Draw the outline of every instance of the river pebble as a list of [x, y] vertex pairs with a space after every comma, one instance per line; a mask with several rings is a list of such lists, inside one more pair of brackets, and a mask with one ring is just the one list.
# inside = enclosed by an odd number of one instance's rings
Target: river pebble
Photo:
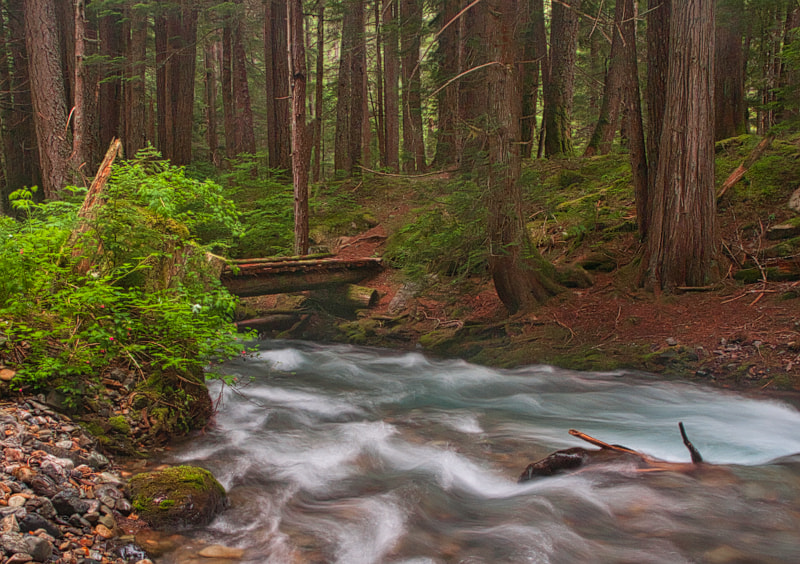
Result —
[[135, 517], [131, 515], [131, 504], [125, 493], [123, 480], [105, 456], [93, 449], [94, 441], [67, 417], [53, 411], [40, 402], [31, 399], [24, 403], [0, 406], [0, 564], [34, 562], [68, 564], [130, 564], [143, 561], [144, 552], [135, 545], [130, 534]]

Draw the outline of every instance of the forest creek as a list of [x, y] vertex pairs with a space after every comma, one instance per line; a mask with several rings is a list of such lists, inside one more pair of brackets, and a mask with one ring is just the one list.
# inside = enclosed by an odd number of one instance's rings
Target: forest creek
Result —
[[0, 564], [390, 564], [634, 562], [792, 563], [800, 561], [800, 8], [797, 0], [475, 0], [170, 2], [7, 0], [0, 10]]
[[[584, 288], [567, 288], [534, 311], [509, 317], [486, 276], [469, 275], [456, 280], [435, 277], [415, 278], [389, 265], [378, 274], [357, 283], [378, 292], [379, 299], [364, 310], [342, 305], [335, 289], [243, 299], [235, 315], [240, 322], [255, 318], [267, 319], [259, 328], [262, 338], [341, 342], [423, 352], [434, 357], [462, 358], [478, 364], [501, 367], [547, 364], [579, 370], [631, 369], [660, 374], [664, 380], [683, 380], [779, 399], [799, 407], [800, 375], [800, 284], [797, 280], [797, 235], [792, 236], [779, 257], [761, 251], [775, 245], [785, 245], [786, 239], [771, 241], [770, 228], [789, 223], [800, 214], [788, 206], [790, 198], [797, 198], [794, 180], [767, 196], [733, 188], [719, 206], [725, 248], [742, 257], [738, 266], [731, 259], [727, 277], [715, 286], [657, 295], [635, 287], [630, 267], [640, 249], [631, 225], [629, 192], [598, 188], [593, 175], [618, 169], [621, 157], [613, 155], [586, 160], [539, 164], [536, 172], [543, 183], [567, 184], [558, 198], [568, 204], [559, 208], [541, 201], [544, 208], [582, 212], [569, 218], [528, 224], [544, 254], [557, 265], [579, 264], [590, 273], [592, 284]], [[3, 408], [8, 429], [20, 429], [35, 422], [36, 427], [20, 432], [40, 446], [24, 455], [29, 460], [52, 466], [53, 445], [70, 438], [77, 463], [97, 459], [92, 443], [107, 454], [136, 452], [159, 456], [164, 447], [148, 439], [154, 419], [136, 417], [127, 381], [133, 375], [116, 369], [102, 379], [114, 409], [104, 412], [112, 425], [96, 420], [87, 429], [100, 435], [100, 444], [75, 433], [77, 428], [52, 411], [53, 397], [15, 395], [3, 381], [4, 393], [15, 402]], [[316, 245], [340, 258], [381, 257], [392, 237], [430, 205], [429, 194], [449, 178], [445, 174], [417, 179], [394, 179], [376, 175], [342, 183], [336, 189], [355, 195], [343, 217], [320, 215], [319, 222], [335, 225], [327, 238], [317, 235]], [[127, 468], [122, 478], [103, 467], [81, 467], [83, 478], [105, 480], [94, 487], [125, 512], [112, 508], [118, 516], [118, 528], [102, 526], [104, 514], [90, 509], [91, 529], [103, 532], [83, 541], [75, 533], [84, 521], [74, 520], [66, 541], [59, 541], [67, 560], [81, 554], [99, 561], [134, 561], [143, 555], [134, 543], [164, 543], [142, 531], [140, 522], [123, 517], [131, 510], [120, 489], [124, 477], [149, 466], [122, 456], [114, 468]], [[740, 280], [736, 275], [753, 255], [762, 257], [762, 273], [777, 264], [790, 274], [789, 280]], [[23, 443], [7, 432], [6, 468], [15, 472]], [[731, 150], [730, 169], [753, 143], [744, 138], [721, 145], [720, 151]], [[779, 142], [776, 148], [791, 164], [800, 152], [797, 138]], [[7, 489], [4, 501], [10, 509], [18, 507], [12, 497], [28, 490], [17, 485]], [[566, 222], [591, 226], [572, 235]], [[128, 560], [120, 560], [119, 549], [127, 550]]]

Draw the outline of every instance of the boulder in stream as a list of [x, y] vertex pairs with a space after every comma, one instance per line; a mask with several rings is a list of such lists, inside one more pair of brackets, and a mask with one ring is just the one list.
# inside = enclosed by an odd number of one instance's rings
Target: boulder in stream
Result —
[[216, 514], [226, 507], [228, 502], [225, 490], [209, 471], [202, 468], [190, 466], [177, 466], [162, 470], [134, 475], [129, 482], [133, 508], [143, 520], [155, 529], [181, 530], [185, 528], [204, 525], [210, 522]]

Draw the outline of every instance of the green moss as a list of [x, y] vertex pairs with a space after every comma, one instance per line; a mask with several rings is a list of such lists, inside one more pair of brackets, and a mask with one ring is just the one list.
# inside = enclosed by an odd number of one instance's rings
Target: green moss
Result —
[[130, 426], [126, 418], [120, 415], [121, 416], [117, 416], [109, 418], [108, 423], [112, 430], [118, 433], [125, 434], [129, 434], [131, 430]]
[[191, 466], [178, 466], [159, 471], [140, 474], [133, 477], [129, 483], [132, 496], [132, 505], [142, 518], [154, 527], [167, 526], [197, 525], [208, 521], [225, 503], [226, 495], [224, 489], [209, 471], [202, 468]]

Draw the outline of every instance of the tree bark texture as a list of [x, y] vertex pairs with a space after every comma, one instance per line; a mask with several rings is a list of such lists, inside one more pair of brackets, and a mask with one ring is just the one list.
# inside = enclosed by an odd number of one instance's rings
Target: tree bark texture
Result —
[[648, 283], [655, 288], [671, 291], [684, 286], [702, 286], [709, 283], [717, 253], [716, 204], [714, 188], [714, 151], [713, 128], [714, 102], [714, 5], [706, 0], [686, 0], [673, 4], [670, 26], [670, 54], [664, 123], [661, 135], [658, 170], [651, 202], [650, 226], [646, 259]]
[[520, 128], [521, 102], [519, 78], [516, 65], [520, 52], [519, 28], [517, 24], [518, 0], [490, 0], [481, 12], [484, 20], [483, 44], [489, 64], [482, 74], [487, 113], [484, 144], [487, 157], [479, 166], [480, 181], [486, 183], [486, 203], [488, 207], [489, 267], [498, 296], [510, 313], [528, 309], [551, 295], [556, 287], [547, 277], [553, 268], [542, 259], [531, 242], [525, 227], [520, 184]]
[[347, 5], [342, 22], [341, 45], [339, 68], [337, 80], [337, 96], [334, 159], [335, 171], [351, 175], [356, 172], [362, 161], [363, 135], [366, 94], [366, 58], [364, 38], [364, 7], [363, 0], [351, 0]]
[[625, 6], [624, 10], [626, 15], [621, 23], [620, 29], [624, 47], [622, 56], [624, 77], [623, 83], [624, 123], [627, 134], [637, 214], [637, 226], [641, 240], [645, 238], [647, 233], [648, 197], [649, 192], [647, 155], [639, 83], [636, 31], [635, 8], [634, 0], [617, 0]]
[[[100, 18], [99, 24], [100, 54], [105, 58], [101, 68], [101, 80], [99, 85], [98, 108], [99, 147], [107, 147], [113, 138], [120, 137], [120, 121], [123, 99], [123, 87], [117, 61], [123, 54], [122, 16], [117, 13], [111, 13]], [[128, 146], [124, 145], [125, 151], [129, 150]]]
[[217, 133], [217, 63], [216, 49], [218, 44], [215, 42], [207, 42], [204, 48], [204, 77], [206, 128], [206, 139], [209, 149], [209, 157], [215, 168], [220, 166], [218, 134]]
[[308, 254], [309, 240], [309, 190], [308, 192], [310, 146], [308, 138], [308, 128], [306, 124], [306, 94], [307, 68], [304, 41], [303, 0], [288, 0], [289, 6], [290, 35], [289, 40], [291, 49], [290, 53], [292, 76], [292, 166], [294, 193], [294, 254], [299, 256]]
[[383, 33], [384, 45], [384, 110], [386, 166], [395, 172], [399, 171], [399, 154], [400, 140], [398, 80], [399, 74], [399, 43], [397, 7], [397, 0], [382, 0]]
[[625, 79], [625, 54], [626, 44], [622, 32], [623, 23], [634, 18], [632, 7], [621, 0], [617, 0], [615, 11], [614, 23], [612, 29], [612, 40], [609, 64], [605, 79], [605, 83], [598, 120], [592, 135], [584, 152], [584, 156], [592, 156], [598, 154], [608, 154], [611, 149], [619, 120], [619, 115], [622, 104], [623, 90]]
[[192, 155], [192, 138], [194, 98], [197, 24], [198, 11], [192, 0], [182, 0], [166, 9], [164, 14], [156, 16], [156, 43], [158, 119], [158, 146], [162, 156], [178, 166], [190, 164]]
[[264, 45], [265, 51], [267, 107], [267, 148], [269, 156], [269, 166], [274, 169], [287, 171], [291, 169], [291, 157], [290, 150], [291, 144], [290, 125], [291, 103], [289, 88], [290, 71], [288, 67], [287, 20], [287, 6], [285, 0], [265, 0], [265, 38]]
[[403, 149], [402, 162], [402, 167], [405, 172], [424, 172], [426, 165], [424, 145], [421, 100], [421, 83], [419, 63], [420, 49], [420, 37], [422, 30], [422, 12], [419, 0], [399, 0], [400, 18], [400, 47], [402, 82]]
[[314, 132], [313, 140], [314, 146], [313, 178], [314, 182], [318, 182], [321, 177], [321, 173], [323, 157], [322, 153], [323, 145], [323, 106], [324, 102], [323, 98], [324, 90], [324, 25], [325, 3], [320, 0], [318, 4], [317, 13], [316, 48], [315, 97], [315, 109]]
[[647, 80], [646, 93], [648, 130], [647, 128], [648, 190], [652, 193], [657, 173], [659, 153], [659, 145], [664, 115], [669, 58], [670, 40], [670, 21], [672, 0], [648, 0], [646, 41], [647, 47]]
[[130, 30], [126, 43], [127, 60], [126, 67], [126, 79], [124, 88], [125, 96], [125, 126], [123, 140], [123, 146], [127, 156], [132, 157], [147, 145], [147, 99], [145, 85], [145, 76], [147, 56], [148, 17], [141, 7], [134, 6], [127, 8], [126, 13]]
[[745, 77], [745, 70], [743, 44], [743, 26], [741, 17], [744, 12], [744, 0], [721, 0], [717, 3], [715, 63], [715, 141], [743, 134], [746, 130]]
[[232, 81], [235, 112], [235, 124], [237, 131], [236, 137], [238, 142], [237, 153], [255, 154], [256, 149], [253, 118], [246, 66], [246, 54], [242, 37], [247, 37], [247, 32], [244, 14], [242, 8], [242, 0], [236, 0], [236, 4], [241, 8], [237, 10], [233, 23], [232, 56]]
[[460, 66], [461, 30], [461, 21], [453, 21], [463, 7], [461, 0], [444, 0], [443, 9], [439, 17], [440, 23], [437, 49], [435, 54], [437, 63], [435, 78], [439, 91], [437, 101], [438, 118], [435, 156], [432, 167], [442, 169], [454, 166], [459, 162], [461, 153], [458, 131], [460, 99], [460, 87], [456, 77], [462, 70]]
[[522, 93], [521, 140], [522, 144], [522, 157], [530, 158], [536, 137], [537, 127], [536, 115], [538, 106], [538, 93], [540, 82], [539, 78], [540, 70], [540, 57], [538, 51], [538, 44], [536, 40], [536, 30], [533, 16], [534, 0], [525, 0], [521, 2], [522, 10], [520, 14], [520, 25], [524, 25], [522, 60], [518, 64], [518, 71], [521, 77]]
[[548, 157], [573, 155], [573, 150], [571, 125], [578, 26], [581, 0], [566, 0], [562, 2], [553, 2], [552, 9], [550, 44], [550, 75], [544, 99], [545, 141], [545, 155]]
[[60, 193], [69, 178], [69, 160], [71, 145], [67, 125], [67, 111], [61, 48], [56, 16], [56, 8], [53, 0], [26, 0], [24, 4], [25, 32], [35, 129], [39, 155], [42, 189], [46, 199], [59, 199]]
[[23, 0], [8, 0], [3, 2], [7, 19], [7, 33], [2, 37], [3, 47], [0, 63], [0, 78], [3, 86], [0, 90], [0, 111], [2, 115], [4, 163], [4, 181], [2, 197], [0, 201], [0, 209], [8, 211], [7, 197], [10, 192], [25, 186], [41, 185], [38, 151], [35, 135], [29, 77], [28, 57], [26, 52], [23, 7]]

